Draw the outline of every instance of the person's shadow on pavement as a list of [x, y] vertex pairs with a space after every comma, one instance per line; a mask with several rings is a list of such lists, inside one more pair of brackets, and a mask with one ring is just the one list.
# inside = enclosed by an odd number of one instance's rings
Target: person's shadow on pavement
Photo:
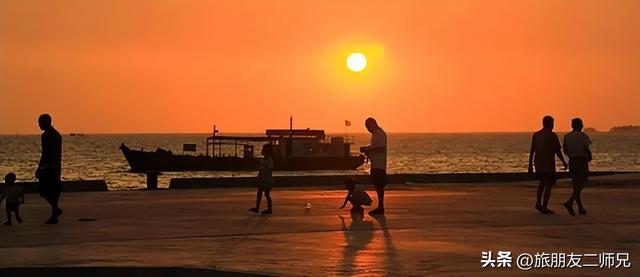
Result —
[[342, 215], [339, 216], [341, 221], [345, 242], [346, 243], [343, 250], [343, 260], [341, 264], [341, 268], [339, 270], [340, 274], [353, 275], [356, 266], [355, 261], [361, 251], [365, 249], [373, 239], [374, 231], [373, 221], [364, 220], [364, 217], [362, 213], [351, 213], [351, 223], [349, 227], [346, 226], [345, 219]]

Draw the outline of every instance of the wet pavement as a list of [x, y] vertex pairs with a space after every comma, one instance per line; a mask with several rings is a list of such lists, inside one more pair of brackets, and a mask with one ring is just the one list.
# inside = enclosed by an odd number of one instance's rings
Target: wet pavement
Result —
[[[557, 214], [540, 216], [534, 209], [535, 182], [480, 184], [389, 185], [386, 202], [387, 208], [385, 216], [352, 216], [347, 209], [339, 210], [345, 195], [342, 190], [278, 189], [273, 191], [274, 214], [267, 216], [256, 215], [247, 211], [255, 201], [255, 192], [248, 188], [65, 193], [61, 204], [65, 212], [59, 225], [51, 226], [42, 224], [49, 213], [44, 201], [35, 195], [29, 195], [21, 209], [25, 223], [0, 227], [0, 267], [106, 266], [111, 267], [191, 267], [260, 274], [321, 276], [332, 275], [382, 275], [405, 276], [441, 275], [450, 276], [505, 275], [562, 275], [597, 276], [608, 274], [623, 276], [638, 274], [637, 266], [633, 265], [639, 252], [640, 232], [640, 204], [637, 200], [640, 186], [600, 186], [587, 188], [582, 196], [589, 215], [570, 217], [560, 204], [571, 194], [565, 181], [553, 191], [550, 206]], [[525, 253], [629, 253], [632, 267], [614, 269], [598, 268], [532, 269], [526, 272], [517, 268], [516, 256]], [[498, 251], [512, 251], [512, 268], [481, 268], [482, 251], [492, 251], [495, 259]], [[305, 203], [312, 203], [310, 213], [305, 211]], [[369, 192], [375, 202], [375, 193]]]

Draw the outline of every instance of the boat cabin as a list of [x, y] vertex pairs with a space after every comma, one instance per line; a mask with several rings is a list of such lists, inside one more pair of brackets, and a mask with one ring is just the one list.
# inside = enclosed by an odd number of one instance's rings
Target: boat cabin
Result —
[[[242, 152], [242, 158], [254, 158], [256, 155], [254, 149], [261, 144], [269, 143], [273, 145], [274, 153], [274, 158], [279, 158], [284, 159], [288, 158], [309, 157], [346, 157], [351, 155], [351, 147], [354, 138], [342, 136], [328, 137], [323, 130], [301, 129], [267, 129], [264, 136], [223, 136], [217, 135], [217, 130], [214, 130], [213, 136], [207, 138], [206, 155], [214, 157], [223, 156], [231, 151], [234, 157], [239, 157], [239, 152]], [[233, 148], [232, 152], [229, 148]]]

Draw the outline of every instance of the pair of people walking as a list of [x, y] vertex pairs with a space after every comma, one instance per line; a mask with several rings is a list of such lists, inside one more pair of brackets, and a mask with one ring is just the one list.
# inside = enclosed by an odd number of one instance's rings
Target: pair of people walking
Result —
[[[557, 135], [553, 132], [554, 124], [554, 119], [550, 116], [545, 116], [542, 121], [543, 128], [535, 133], [532, 138], [528, 169], [529, 173], [533, 173], [535, 168], [535, 172], [539, 182], [537, 193], [535, 208], [544, 214], [553, 214], [554, 212], [548, 208], [548, 204], [551, 193], [551, 188], [557, 182], [555, 157], [557, 156], [562, 163], [565, 170], [569, 169], [573, 186], [573, 191], [569, 199], [562, 204], [567, 210], [570, 215], [574, 216], [575, 212], [572, 205], [576, 201], [580, 214], [586, 214], [587, 212], [583, 205], [581, 197], [581, 193], [587, 184], [589, 171], [588, 166], [592, 158], [592, 154], [590, 150], [591, 141], [587, 134], [582, 131], [584, 124], [580, 118], [574, 118], [572, 121], [572, 131], [564, 136], [562, 146]], [[569, 163], [565, 162], [563, 151], [569, 158]]]

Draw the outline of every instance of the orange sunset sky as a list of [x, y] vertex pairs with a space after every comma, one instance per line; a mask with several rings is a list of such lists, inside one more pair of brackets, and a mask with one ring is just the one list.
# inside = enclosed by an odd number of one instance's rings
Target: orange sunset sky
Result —
[[[36, 117], [43, 112], [51, 113], [56, 127], [63, 132], [105, 133], [210, 132], [214, 122], [224, 132], [260, 132], [267, 128], [287, 127], [289, 115], [294, 115], [295, 127], [323, 128], [329, 131], [342, 131], [345, 118], [353, 121], [352, 131], [364, 131], [363, 122], [367, 116], [375, 116], [388, 132], [532, 131], [539, 128], [542, 115], [554, 115], [558, 130], [567, 130], [571, 116], [582, 116], [587, 126], [607, 131], [613, 125], [640, 123], [640, 0], [591, 1], [587, 0], [545, 1], [472, 1], [444, 0], [438, 1], [252, 0], [188, 1], [136, 0], [70, 1], [0, 0], [0, 134], [37, 133]], [[363, 52], [368, 58], [368, 68], [358, 73], [348, 71], [344, 61], [350, 52]]]

